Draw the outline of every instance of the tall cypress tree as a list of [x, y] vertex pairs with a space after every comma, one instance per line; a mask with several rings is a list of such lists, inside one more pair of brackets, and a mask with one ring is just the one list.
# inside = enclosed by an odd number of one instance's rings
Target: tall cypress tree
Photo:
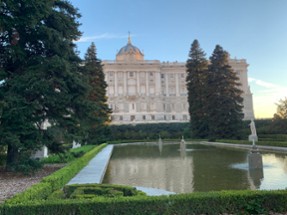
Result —
[[229, 55], [221, 46], [217, 45], [214, 50], [213, 54], [210, 58], [210, 64], [208, 70], [207, 83], [208, 115], [209, 134], [209, 138], [213, 139], [216, 138], [228, 138], [239, 137], [242, 124], [243, 116], [242, 110], [243, 106], [242, 90], [240, 89], [240, 85], [239, 79], [229, 64]]
[[189, 54], [189, 58], [186, 63], [187, 71], [187, 76], [186, 81], [188, 93], [188, 98], [190, 119], [192, 136], [196, 138], [203, 138], [208, 135], [207, 112], [207, 108], [205, 91], [206, 85], [206, 75], [208, 66], [208, 62], [205, 56], [205, 52], [201, 49], [198, 41], [194, 40], [191, 47]]
[[108, 132], [107, 124], [108, 124], [111, 111], [108, 107], [106, 93], [107, 84], [105, 81], [105, 77], [102, 66], [102, 62], [97, 58], [96, 47], [93, 42], [88, 49], [85, 55], [85, 64], [83, 73], [84, 73], [90, 86], [90, 90], [88, 95], [88, 99], [91, 105], [90, 111], [86, 120], [86, 125], [88, 126], [87, 141], [89, 144], [99, 143], [106, 140]]
[[[0, 144], [7, 147], [7, 167], [14, 167], [29, 159], [32, 152], [43, 145], [60, 145], [65, 141], [73, 139], [73, 135], [79, 128], [79, 118], [75, 101], [79, 100], [87, 92], [87, 87], [78, 71], [79, 59], [74, 50], [75, 46], [72, 41], [78, 39], [81, 34], [78, 29], [79, 24], [77, 20], [80, 16], [76, 9], [66, 0], [41, 1], [35, 0], [23, 1], [6, 0], [0, 2], [0, 82], [0, 107]], [[49, 121], [51, 127], [44, 129], [44, 121]]]

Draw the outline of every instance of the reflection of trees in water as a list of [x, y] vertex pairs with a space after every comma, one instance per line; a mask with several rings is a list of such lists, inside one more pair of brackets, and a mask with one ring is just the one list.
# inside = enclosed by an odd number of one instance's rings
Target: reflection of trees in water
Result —
[[285, 155], [276, 154], [275, 156], [277, 160], [281, 163], [282, 163], [282, 167], [285, 173], [287, 173], [287, 156]]
[[283, 169], [286, 174], [287, 172], [287, 156], [285, 156], [283, 163]]
[[282, 168], [285, 174], [286, 172], [287, 174], [287, 156], [283, 154], [264, 154], [263, 157], [264, 160], [263, 159], [263, 163], [264, 161], [269, 163], [275, 163], [279, 164]]
[[195, 191], [205, 191], [228, 190], [232, 189], [237, 190], [246, 189], [250, 186], [247, 178], [247, 171], [238, 169], [231, 168], [230, 165], [236, 163], [246, 163], [246, 151], [241, 151], [219, 148], [211, 148], [203, 151], [196, 151], [193, 153], [194, 167], [194, 187]]

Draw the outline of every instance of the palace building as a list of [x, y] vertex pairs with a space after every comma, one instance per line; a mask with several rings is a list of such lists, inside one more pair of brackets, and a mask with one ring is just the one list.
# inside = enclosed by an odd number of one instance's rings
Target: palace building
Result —
[[[105, 75], [105, 79], [108, 85], [107, 90], [108, 103], [113, 112], [111, 116], [112, 124], [126, 124], [149, 123], [172, 122], [188, 122], [189, 118], [187, 97], [186, 78], [186, 71], [185, 62], [161, 62], [158, 60], [145, 60], [144, 55], [137, 47], [133, 45], [129, 36], [127, 45], [121, 48], [117, 54], [115, 61], [103, 61], [103, 67]], [[245, 120], [254, 119], [252, 95], [249, 88], [247, 78], [247, 69], [248, 65], [245, 59], [230, 59], [230, 64], [239, 77], [242, 85], [241, 87], [243, 91], [244, 105], [243, 111]]]

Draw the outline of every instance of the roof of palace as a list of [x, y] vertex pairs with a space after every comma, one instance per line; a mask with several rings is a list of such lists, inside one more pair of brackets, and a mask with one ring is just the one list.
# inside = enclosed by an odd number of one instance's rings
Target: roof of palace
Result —
[[132, 46], [130, 35], [128, 38], [128, 42], [125, 46], [120, 49], [116, 56], [117, 56], [117, 58], [121, 57], [121, 56], [125, 57], [123, 56], [131, 55], [135, 56], [135, 58], [139, 60], [139, 59], [143, 59], [144, 54], [139, 50], [140, 49], [133, 45]]

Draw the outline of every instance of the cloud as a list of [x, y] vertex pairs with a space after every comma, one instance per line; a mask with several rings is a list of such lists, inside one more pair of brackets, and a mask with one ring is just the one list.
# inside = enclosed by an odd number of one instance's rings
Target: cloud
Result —
[[258, 79], [249, 77], [248, 81], [251, 86], [251, 90], [253, 94], [253, 104], [256, 118], [272, 118], [274, 113], [276, 113], [277, 108], [276, 103], [281, 99], [283, 99], [287, 97], [287, 87], [276, 84]]
[[271, 89], [278, 88], [279, 86], [272, 83], [263, 81], [258, 79], [253, 78], [249, 77], [251, 78], [248, 78], [248, 82], [250, 83], [254, 82], [256, 85], [266, 88]]
[[287, 96], [287, 87], [276, 84], [269, 82], [264, 81], [259, 79], [251, 78], [252, 77], [248, 78], [248, 82], [251, 83], [252, 83], [260, 87], [261, 87], [260, 92], [263, 93], [267, 93], [274, 94], [276, 98], [277, 97], [280, 95], [284, 95]]
[[79, 40], [73, 42], [77, 43], [81, 43], [90, 42], [97, 40], [110, 39], [118, 39], [127, 38], [127, 35], [116, 34], [108, 33], [102, 33], [104, 34], [100, 34], [92, 36], [81, 37]]

